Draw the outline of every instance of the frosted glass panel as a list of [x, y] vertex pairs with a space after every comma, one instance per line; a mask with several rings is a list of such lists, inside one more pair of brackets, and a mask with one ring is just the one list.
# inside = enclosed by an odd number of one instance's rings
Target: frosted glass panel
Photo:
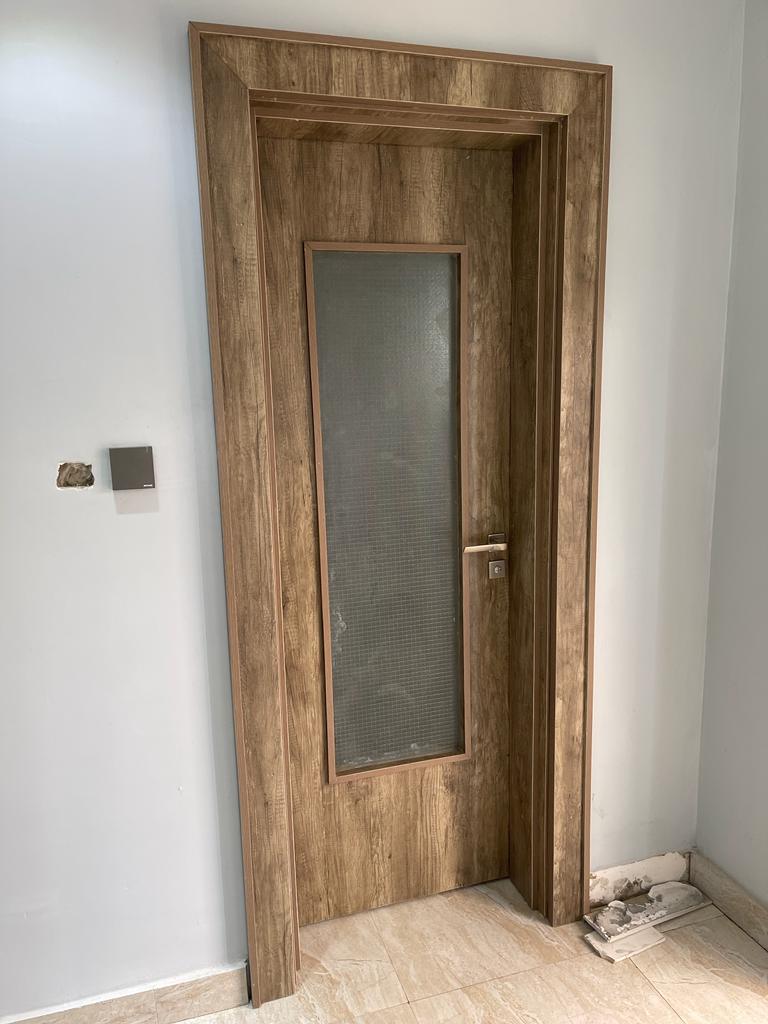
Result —
[[450, 253], [314, 251], [313, 257], [316, 339], [316, 367], [321, 431], [327, 549], [326, 612], [330, 629], [336, 769], [339, 773], [463, 751], [460, 556], [458, 394], [458, 255]]

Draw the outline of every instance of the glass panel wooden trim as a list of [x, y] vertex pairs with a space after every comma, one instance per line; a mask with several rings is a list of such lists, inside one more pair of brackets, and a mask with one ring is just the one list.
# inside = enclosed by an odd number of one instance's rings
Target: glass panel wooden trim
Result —
[[454, 337], [458, 352], [456, 385], [458, 450], [457, 485], [458, 539], [462, 549], [467, 543], [468, 503], [467, 471], [468, 465], [466, 390], [467, 368], [467, 250], [465, 245], [420, 243], [312, 242], [304, 244], [305, 258], [308, 330], [317, 496], [324, 662], [328, 782], [333, 783], [411, 769], [432, 764], [466, 760], [471, 756], [471, 707], [468, 596], [466, 558], [457, 553], [459, 598], [461, 624], [458, 634], [458, 664], [461, 675], [460, 688], [461, 749], [431, 756], [418, 756], [371, 766], [341, 769], [337, 767], [334, 703], [332, 631], [329, 585], [329, 564], [325, 477], [321, 420], [314, 254], [321, 251], [387, 253], [446, 253], [456, 256], [456, 295], [457, 305]]

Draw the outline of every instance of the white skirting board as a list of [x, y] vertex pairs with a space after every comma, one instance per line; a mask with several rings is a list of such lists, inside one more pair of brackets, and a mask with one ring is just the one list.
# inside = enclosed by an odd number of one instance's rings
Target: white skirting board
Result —
[[709, 897], [714, 905], [766, 950], [768, 950], [768, 908], [754, 898], [737, 882], [700, 852], [694, 851], [691, 855], [691, 882]]
[[665, 882], [680, 881], [687, 882], [691, 880], [689, 876], [689, 854], [673, 851], [627, 864], [595, 871], [590, 874], [590, 908], [602, 906], [613, 900], [622, 900], [645, 893], [653, 886]]

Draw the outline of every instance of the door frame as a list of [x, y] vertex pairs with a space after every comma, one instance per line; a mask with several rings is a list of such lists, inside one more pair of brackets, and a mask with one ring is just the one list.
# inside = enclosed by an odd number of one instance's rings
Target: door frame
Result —
[[526, 526], [510, 538], [511, 628], [522, 661], [510, 674], [513, 704], [512, 815], [517, 827], [510, 851], [510, 876], [529, 903], [557, 925], [577, 919], [588, 905], [590, 780], [597, 464], [612, 70], [610, 66], [282, 31], [192, 23], [189, 29], [226, 580], [230, 660], [242, 837], [251, 993], [254, 1006], [295, 991], [299, 954], [291, 803], [273, 425], [257, 130], [338, 132], [341, 125], [357, 141], [389, 141], [397, 131], [421, 132], [454, 145], [520, 145], [519, 231], [531, 240], [529, 265], [516, 267], [516, 308], [518, 359], [534, 366], [531, 386], [512, 400], [529, 404], [536, 433], [530, 450], [513, 452], [513, 476], [522, 463], [536, 483], [532, 501], [512, 492], [514, 522]]

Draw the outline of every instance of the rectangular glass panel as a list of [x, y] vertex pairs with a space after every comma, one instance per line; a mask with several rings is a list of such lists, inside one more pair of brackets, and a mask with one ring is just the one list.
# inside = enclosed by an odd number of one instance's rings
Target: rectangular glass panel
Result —
[[458, 254], [447, 252], [311, 250], [315, 317], [313, 365], [315, 428], [321, 435], [327, 565], [324, 569], [326, 644], [330, 635], [333, 714], [336, 771], [340, 773], [459, 753], [464, 750], [460, 555]]

